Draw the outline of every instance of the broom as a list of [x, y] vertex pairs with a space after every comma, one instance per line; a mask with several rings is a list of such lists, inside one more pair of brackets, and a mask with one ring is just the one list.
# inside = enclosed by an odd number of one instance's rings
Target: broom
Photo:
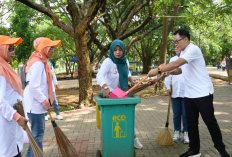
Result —
[[[63, 132], [62, 131], [57, 125], [55, 121], [55, 119], [54, 121], [50, 113], [51, 112], [48, 112], [50, 116], [53, 127], [55, 134], [59, 150], [63, 157], [78, 157], [78, 155], [74, 147]], [[49, 101], [49, 102], [51, 106], [50, 98]]]
[[[36, 157], [43, 157], [43, 153], [38, 144], [34, 138], [27, 124], [26, 125], [26, 131], [29, 138], [29, 141], [33, 156]], [[18, 101], [13, 107], [21, 116], [25, 117], [24, 110], [23, 108], [22, 101], [16, 100]]]
[[[154, 84], [163, 78], [167, 76], [166, 75], [162, 75], [156, 79], [152, 80], [147, 83], [140, 85], [133, 90], [129, 93], [129, 96], [132, 96], [137, 93], [144, 89], [145, 89], [150, 86]], [[171, 74], [176, 70], [173, 70], [168, 73]]]
[[165, 127], [165, 129], [156, 137], [155, 142], [156, 142], [161, 145], [174, 145], [174, 142], [170, 132], [168, 128], [169, 122], [170, 104], [171, 106], [171, 96], [169, 96], [169, 101], [168, 108], [167, 119]]

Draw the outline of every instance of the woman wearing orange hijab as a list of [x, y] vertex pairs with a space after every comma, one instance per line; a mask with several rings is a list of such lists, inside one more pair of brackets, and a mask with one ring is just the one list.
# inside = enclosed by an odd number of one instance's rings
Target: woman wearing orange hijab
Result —
[[22, 86], [20, 78], [17, 74], [11, 67], [9, 63], [13, 60], [15, 52], [14, 44], [20, 44], [23, 40], [20, 38], [11, 38], [4, 35], [0, 35], [0, 94], [0, 142], [0, 157], [21, 157], [21, 152], [23, 149], [23, 128], [25, 131], [25, 123], [29, 120], [27, 120], [16, 112], [13, 108], [13, 106], [18, 100], [22, 101], [23, 97]]
[[[53, 55], [54, 51], [54, 46], [58, 46], [61, 44], [61, 40], [56, 41], [52, 41], [52, 40], [48, 38], [41, 37], [34, 40], [34, 46], [36, 51], [32, 53], [31, 57], [30, 57], [26, 67], [26, 80], [27, 84], [24, 91], [26, 112], [28, 113], [29, 120], [31, 124], [31, 130], [34, 137], [42, 151], [43, 147], [42, 143], [44, 134], [45, 126], [45, 113], [50, 111], [50, 107], [48, 99], [50, 99], [52, 104], [53, 100], [52, 75], [48, 60]], [[31, 152], [31, 148], [29, 147], [26, 157], [30, 157], [32, 156]]]

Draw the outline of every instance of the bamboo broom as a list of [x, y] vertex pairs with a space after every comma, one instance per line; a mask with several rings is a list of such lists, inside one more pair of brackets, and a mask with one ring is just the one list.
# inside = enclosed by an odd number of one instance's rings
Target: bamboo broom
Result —
[[[128, 96], [132, 96], [137, 93], [141, 91], [154, 84], [163, 78], [167, 76], [166, 75], [162, 75], [156, 79], [152, 80], [145, 84], [140, 85], [130, 92]], [[168, 73], [171, 74], [176, 70], [173, 70]]]
[[[57, 142], [58, 146], [58, 148], [63, 157], [78, 157], [78, 155], [74, 147], [66, 136], [63, 132], [57, 125], [55, 121], [55, 119], [54, 121], [50, 113], [51, 112], [48, 112], [50, 116], [53, 127]], [[49, 101], [49, 102], [51, 106], [50, 98]]]
[[[38, 144], [34, 138], [27, 124], [26, 125], [26, 130], [29, 140], [30, 146], [32, 151], [33, 157], [43, 157], [43, 153]], [[22, 103], [22, 101], [21, 101], [17, 100], [19, 101], [12, 107], [22, 116], [25, 117], [24, 111]]]
[[155, 141], [156, 142], [161, 145], [166, 145], [166, 146], [170, 145], [174, 145], [174, 142], [170, 132], [168, 128], [169, 122], [170, 104], [171, 106], [171, 97], [169, 94], [169, 99], [168, 110], [166, 123], [165, 128], [156, 138]]

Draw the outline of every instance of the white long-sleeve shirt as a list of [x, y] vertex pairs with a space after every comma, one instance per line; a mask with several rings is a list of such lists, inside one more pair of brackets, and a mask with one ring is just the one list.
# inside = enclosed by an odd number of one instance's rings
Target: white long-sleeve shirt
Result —
[[45, 65], [43, 62], [39, 61], [38, 61], [31, 66], [27, 74], [26, 75], [26, 82], [29, 81], [29, 83], [26, 87], [24, 91], [24, 100], [26, 108], [26, 112], [30, 113], [39, 114], [45, 113], [47, 112], [44, 108], [42, 103], [47, 99], [49, 98], [48, 93], [48, 89], [47, 78], [45, 69]]
[[53, 85], [58, 85], [58, 83], [56, 75], [54, 69], [53, 65], [51, 70], [52, 72], [52, 82], [53, 88], [53, 92], [55, 92], [55, 86]]
[[18, 123], [13, 119], [13, 115], [17, 111], [13, 109], [13, 105], [18, 102], [17, 101], [17, 100], [21, 100], [22, 102], [22, 96], [13, 88], [11, 84], [6, 81], [5, 77], [4, 77], [0, 75], [0, 157], [12, 157], [18, 155], [17, 144], [19, 148], [20, 153], [23, 149], [23, 137], [24, 139], [23, 131], [22, 127], [18, 125]]
[[[117, 71], [117, 66], [110, 58], [106, 58], [103, 62], [99, 71], [96, 78], [98, 83], [101, 87], [106, 83], [110, 90], [110, 92], [112, 92], [118, 87], [120, 87], [119, 76], [118, 69]], [[129, 61], [127, 60], [128, 70], [129, 68]], [[131, 75], [129, 71], [128, 72], [128, 77], [132, 76]]]
[[[165, 78], [164, 82], [167, 89], [167, 90], [171, 89], [171, 84], [172, 86], [172, 98], [176, 98], [179, 97], [184, 98], [185, 86], [184, 79], [182, 75], [182, 74], [178, 75], [169, 75], [169, 76]], [[175, 56], [171, 58], [170, 61], [171, 62], [178, 60], [180, 58], [177, 56]]]

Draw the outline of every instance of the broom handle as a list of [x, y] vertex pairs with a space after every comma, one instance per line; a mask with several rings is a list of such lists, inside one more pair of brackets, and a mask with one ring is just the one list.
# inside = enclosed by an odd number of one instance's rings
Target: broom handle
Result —
[[[157, 82], [161, 79], [165, 77], [166, 77], [166, 75], [162, 75], [156, 79], [150, 81], [152, 86], [154, 84]], [[175, 70], [175, 69], [171, 71], [169, 71], [169, 74], [172, 74]]]
[[[149, 77], [147, 76], [144, 78], [139, 82], [131, 88], [126, 92], [127, 95], [134, 89], [139, 85], [145, 80]], [[165, 65], [165, 63], [162, 64], [158, 67], [162, 67], [160, 66]]]
[[145, 80], [147, 79], [147, 76], [144, 78], [139, 82], [127, 91], [126, 93], [128, 96], [128, 92], [129, 93], [134, 89]]
[[171, 100], [171, 95], [169, 95], [169, 99], [168, 110], [167, 119], [166, 123], [169, 123], [169, 116], [170, 112]]
[[[51, 115], [50, 110], [48, 113], [51, 119], [52, 121], [53, 119]], [[51, 103], [50, 98], [49, 100], [50, 106], [52, 106]]]

